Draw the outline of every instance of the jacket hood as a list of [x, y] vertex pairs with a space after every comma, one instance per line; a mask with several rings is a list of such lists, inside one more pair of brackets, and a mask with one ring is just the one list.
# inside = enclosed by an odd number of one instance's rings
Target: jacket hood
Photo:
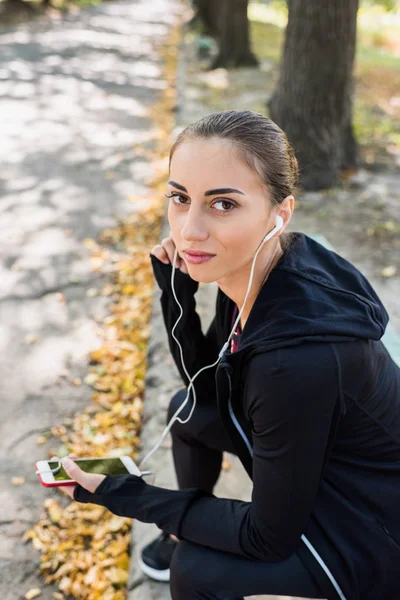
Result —
[[238, 353], [249, 346], [255, 346], [259, 350], [271, 349], [281, 346], [298, 344], [304, 341], [350, 341], [356, 338], [379, 340], [384, 333], [388, 320], [388, 315], [382, 303], [370, 284], [357, 268], [345, 259], [303, 233], [294, 232], [292, 244], [273, 269], [256, 298], [240, 339]]

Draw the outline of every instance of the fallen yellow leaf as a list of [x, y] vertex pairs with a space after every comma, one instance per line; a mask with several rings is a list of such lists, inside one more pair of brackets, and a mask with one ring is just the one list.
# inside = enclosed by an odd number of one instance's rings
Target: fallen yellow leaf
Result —
[[381, 275], [388, 278], [393, 276], [396, 274], [397, 270], [396, 266], [392, 265], [390, 265], [381, 270]]
[[128, 571], [120, 568], [114, 567], [112, 567], [109, 572], [109, 576], [112, 583], [116, 585], [124, 585], [127, 583], [128, 579]]
[[125, 525], [127, 520], [125, 517], [121, 517], [116, 515], [112, 515], [108, 524], [108, 527], [109, 531], [116, 532], [120, 530]]
[[58, 503], [55, 502], [47, 508], [50, 519], [53, 523], [59, 523], [62, 517], [63, 512], [61, 508], [58, 504]]
[[24, 477], [20, 476], [14, 476], [11, 481], [12, 485], [16, 486], [20, 486], [24, 484], [25, 482], [25, 481]]
[[37, 588], [31, 588], [25, 595], [25, 599], [27, 600], [31, 600], [34, 598], [35, 598], [41, 594], [41, 589]]
[[[161, 192], [165, 184], [166, 171], [156, 175], [152, 194], [137, 203], [137, 211], [115, 228], [103, 231], [98, 242], [88, 238], [83, 244], [90, 250], [92, 270], [104, 273], [108, 280], [102, 289], [89, 288], [86, 296], [109, 296], [109, 316], [100, 315], [94, 320], [102, 345], [90, 354], [90, 366], [84, 382], [94, 387], [91, 405], [73, 415], [60, 426], [51, 428], [51, 433], [63, 444], [49, 455], [64, 456], [72, 451], [79, 456], [130, 455], [135, 460], [139, 446], [147, 352], [154, 280], [148, 253], [161, 236], [161, 225], [164, 214], [164, 203]], [[40, 520], [23, 538], [41, 551], [40, 570], [46, 584], [55, 584], [59, 591], [52, 595], [57, 600], [66, 596], [81, 600], [126, 600], [129, 563], [131, 520], [114, 515], [102, 507], [71, 502], [64, 508], [49, 498], [44, 504], [44, 510]], [[81, 381], [65, 369], [58, 375], [75, 385], [80, 385]], [[156, 110], [156, 117], [173, 114], [168, 110]], [[166, 145], [167, 136], [163, 134], [159, 139]], [[75, 328], [80, 324], [73, 320], [70, 327]], [[169, 117], [162, 117], [162, 128], [167, 124], [164, 119]], [[69, 281], [80, 281], [72, 276]]]
[[83, 241], [83, 245], [88, 248], [91, 249], [96, 248], [97, 246], [97, 244], [95, 240], [91, 238], [87, 238]]
[[228, 460], [224, 459], [222, 462], [222, 469], [225, 471], [229, 471], [231, 468], [231, 464]]

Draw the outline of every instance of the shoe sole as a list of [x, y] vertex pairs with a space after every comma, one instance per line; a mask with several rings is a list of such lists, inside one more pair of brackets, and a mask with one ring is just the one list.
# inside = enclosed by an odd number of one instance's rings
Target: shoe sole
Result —
[[155, 569], [150, 567], [144, 563], [140, 556], [138, 558], [139, 565], [143, 572], [149, 577], [155, 580], [163, 582], [170, 582], [170, 569], [160, 570]]

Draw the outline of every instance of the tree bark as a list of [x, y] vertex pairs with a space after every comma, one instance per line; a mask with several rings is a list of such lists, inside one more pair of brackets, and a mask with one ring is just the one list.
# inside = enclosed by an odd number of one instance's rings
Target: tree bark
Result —
[[23, 0], [4, 0], [3, 5], [3, 11], [5, 14], [8, 10], [11, 12], [15, 10], [22, 11], [27, 13], [32, 14], [36, 12], [36, 8], [30, 3], [26, 2]]
[[196, 0], [196, 6], [208, 4], [208, 12], [203, 8], [203, 14], [207, 14], [208, 22], [210, 26], [215, 31], [219, 46], [219, 51], [217, 57], [210, 68], [216, 68], [221, 67], [232, 68], [244, 66], [257, 66], [258, 62], [251, 50], [250, 42], [249, 23], [247, 15], [248, 0]]
[[352, 75], [355, 53], [358, 0], [306, 0], [288, 0], [289, 16], [280, 71], [280, 82], [268, 105], [271, 117], [287, 134], [293, 146], [300, 165], [300, 184], [303, 189], [314, 190], [328, 188], [336, 183], [341, 168], [358, 165], [357, 145], [352, 128]]
[[346, 115], [344, 119], [343, 134], [343, 152], [341, 164], [341, 169], [353, 169], [360, 166], [360, 157], [359, 150], [355, 136], [352, 122], [353, 108], [353, 100], [354, 80], [352, 79], [351, 84], [348, 88], [348, 94], [346, 102]]
[[220, 5], [218, 1], [212, 0], [193, 0], [193, 5], [197, 12], [202, 22], [205, 29], [205, 33], [211, 37], [218, 38], [219, 34], [219, 12]]

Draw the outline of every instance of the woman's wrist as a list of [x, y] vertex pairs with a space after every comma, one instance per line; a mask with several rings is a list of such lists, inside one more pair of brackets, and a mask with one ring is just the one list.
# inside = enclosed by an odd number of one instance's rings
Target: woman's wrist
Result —
[[119, 484], [127, 482], [130, 486], [132, 493], [134, 490], [137, 494], [141, 487], [148, 485], [141, 477], [130, 474], [128, 475], [106, 475], [105, 477], [93, 493], [89, 491], [82, 486], [78, 484], [75, 487], [73, 495], [74, 500], [84, 503], [91, 503], [104, 505], [102, 500], [108, 493], [112, 493], [115, 488], [116, 484]]

